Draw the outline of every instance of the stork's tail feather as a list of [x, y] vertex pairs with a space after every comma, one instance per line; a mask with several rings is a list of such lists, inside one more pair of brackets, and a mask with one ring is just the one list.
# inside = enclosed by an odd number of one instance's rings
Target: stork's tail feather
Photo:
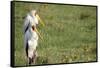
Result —
[[29, 47], [27, 42], [26, 47], [26, 55], [28, 58], [28, 49]]

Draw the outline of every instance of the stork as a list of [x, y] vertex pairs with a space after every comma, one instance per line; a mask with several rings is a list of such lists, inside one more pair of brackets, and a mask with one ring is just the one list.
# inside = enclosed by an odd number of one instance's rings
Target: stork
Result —
[[35, 64], [35, 60], [37, 56], [37, 53], [36, 48], [38, 44], [38, 38], [41, 37], [42, 39], [42, 37], [36, 27], [39, 23], [40, 20], [40, 22], [44, 27], [44, 24], [38, 15], [36, 11], [37, 10], [32, 10], [32, 11], [28, 13], [25, 19], [24, 24], [24, 43], [25, 47], [26, 55], [28, 59], [28, 64], [32, 64], [34, 62]]

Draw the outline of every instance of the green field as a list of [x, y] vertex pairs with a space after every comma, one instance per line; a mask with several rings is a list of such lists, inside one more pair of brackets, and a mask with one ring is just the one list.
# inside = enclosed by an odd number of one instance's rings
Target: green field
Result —
[[53, 4], [31, 3], [15, 2], [15, 14], [14, 18], [15, 22], [15, 49], [15, 56], [14, 54], [15, 60], [15, 66], [23, 66], [27, 64], [25, 52], [24, 45], [24, 40], [23, 27], [24, 19], [26, 15], [30, 10], [35, 9], [39, 12], [38, 13], [44, 22], [45, 23], [45, 27], [42, 27], [40, 23], [38, 26], [39, 27], [37, 27], [44, 39], [43, 40], [39, 39], [39, 42], [37, 50], [39, 57], [38, 57], [35, 65], [40, 64], [47, 64], [64, 63], [68, 63], [81, 62], [85, 62], [96, 61], [96, 7], [85, 6], [65, 5]]

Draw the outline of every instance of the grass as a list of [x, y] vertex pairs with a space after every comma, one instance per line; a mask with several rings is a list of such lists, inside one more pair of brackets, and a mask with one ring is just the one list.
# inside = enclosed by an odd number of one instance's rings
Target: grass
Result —
[[96, 7], [85, 6], [81, 6], [63, 5], [52, 4], [32, 3], [14, 2], [15, 4], [15, 18], [14, 16], [15, 24], [15, 49], [15, 56], [14, 54], [15, 60], [15, 66], [22, 66], [26, 65], [27, 61], [25, 57], [26, 57], [25, 54], [23, 40], [24, 42], [23, 29], [24, 18], [29, 11], [33, 9], [37, 9], [40, 16], [45, 23], [45, 25], [47, 26], [43, 27], [39, 24], [38, 28], [42, 35], [44, 39], [45, 40], [40, 40], [39, 38], [39, 44], [37, 49], [39, 57], [38, 58], [35, 65], [44, 64], [68, 63], [81, 62], [87, 62], [96, 61]]

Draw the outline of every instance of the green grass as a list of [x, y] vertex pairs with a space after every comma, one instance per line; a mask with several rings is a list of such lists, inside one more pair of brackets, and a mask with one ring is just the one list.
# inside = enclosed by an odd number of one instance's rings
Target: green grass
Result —
[[37, 49], [39, 57], [38, 58], [36, 62], [36, 64], [47, 64], [64, 63], [68, 63], [81, 62], [85, 62], [96, 61], [96, 7], [82, 6], [63, 5], [52, 4], [28, 3], [19, 2], [15, 2], [15, 66], [22, 66], [26, 65], [27, 61], [25, 57], [26, 57], [25, 54], [23, 40], [24, 42], [23, 29], [24, 18], [29, 11], [33, 9], [35, 9], [39, 12], [38, 13], [42, 19], [45, 23], [45, 25], [47, 26], [43, 27], [39, 24], [38, 28], [42, 35], [44, 39], [45, 40], [40, 40], [39, 38], [39, 44]]

